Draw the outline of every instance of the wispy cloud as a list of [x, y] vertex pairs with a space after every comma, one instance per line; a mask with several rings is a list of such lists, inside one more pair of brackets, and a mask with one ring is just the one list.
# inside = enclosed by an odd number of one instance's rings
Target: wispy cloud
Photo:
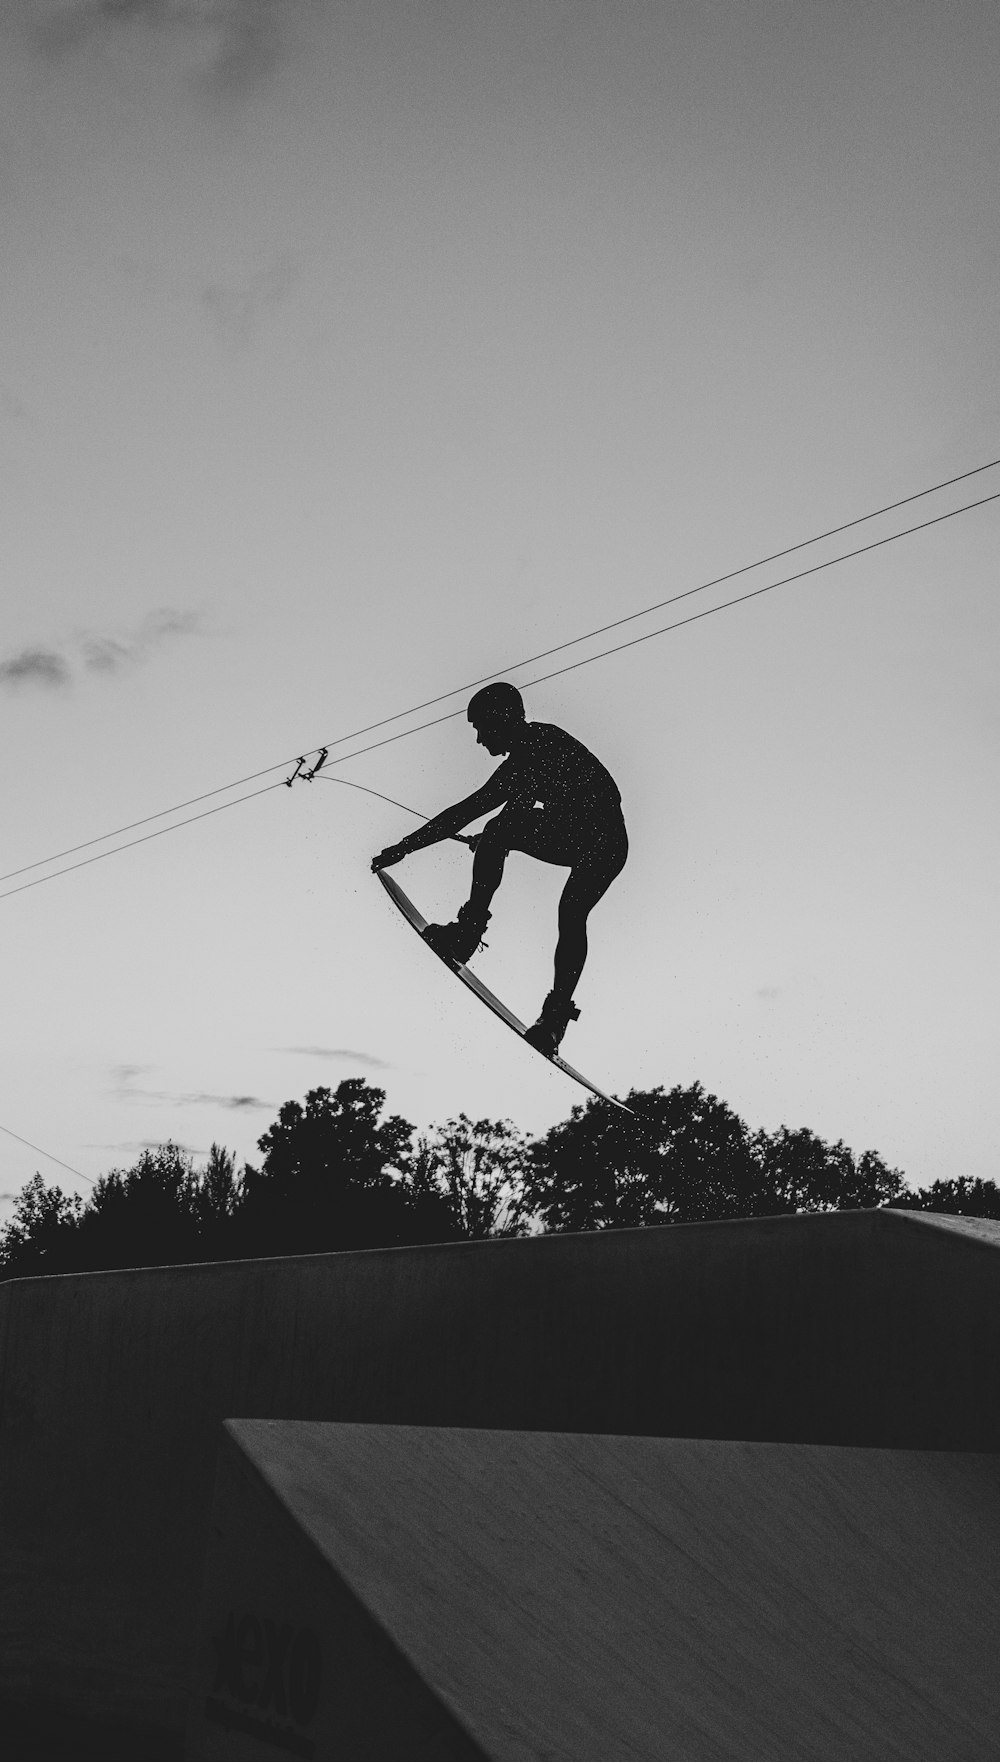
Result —
[[287, 250], [241, 285], [219, 282], [206, 285], [202, 291], [202, 302], [220, 342], [231, 353], [240, 353], [248, 346], [268, 315], [282, 304], [291, 292], [300, 274], [300, 264], [292, 252]]
[[153, 1069], [153, 1066], [122, 1063], [112, 1067], [110, 1073], [115, 1091], [119, 1091], [127, 1088], [133, 1083], [136, 1077], [140, 1076]]
[[112, 1093], [120, 1100], [143, 1102], [156, 1102], [173, 1106], [190, 1106], [211, 1105], [234, 1111], [273, 1110], [273, 1103], [247, 1093], [220, 1094], [215, 1092], [177, 1092], [138, 1085], [136, 1080], [150, 1073], [154, 1067], [145, 1065], [121, 1064], [111, 1068]]
[[58, 59], [93, 42], [105, 42], [126, 30], [145, 30], [149, 34], [151, 51], [161, 52], [164, 40], [175, 39], [182, 73], [220, 97], [241, 97], [263, 87], [273, 75], [281, 59], [283, 36], [291, 13], [302, 8], [293, 0], [28, 0], [29, 35], [40, 52], [51, 59]]
[[224, 15], [221, 40], [207, 76], [208, 86], [221, 96], [240, 98], [266, 86], [279, 65], [282, 48], [281, 25], [282, 10], [288, 11], [288, 0], [283, 9], [280, 0], [231, 0], [217, 9]]
[[42, 686], [49, 689], [61, 687], [69, 683], [72, 673], [64, 657], [56, 649], [31, 646], [0, 661], [0, 687]]
[[137, 1079], [144, 1077], [154, 1069], [150, 1065], [122, 1064], [112, 1067], [110, 1072], [111, 1082], [111, 1093], [117, 1099], [123, 1101], [137, 1101], [160, 1100], [164, 1098], [161, 1092], [137, 1084]]
[[78, 640], [84, 666], [90, 671], [112, 673], [142, 662], [161, 643], [170, 637], [195, 634], [200, 626], [199, 613], [160, 608], [149, 613], [133, 631], [125, 634], [85, 633]]
[[288, 1046], [274, 1049], [281, 1053], [356, 1063], [375, 1069], [388, 1069], [392, 1068], [388, 1062], [361, 1050], [341, 1047], [332, 1049], [318, 1046]]
[[5, 384], [0, 383], [0, 418], [5, 424], [22, 426], [30, 421], [28, 409], [21, 399]]
[[83, 631], [57, 645], [31, 645], [0, 660], [0, 686], [58, 688], [70, 685], [77, 676], [89, 674], [114, 675], [145, 662], [162, 643], [172, 637], [195, 634], [200, 628], [200, 614], [160, 607], [151, 612], [132, 630], [113, 632]]
[[226, 1095], [204, 1092], [178, 1094], [171, 1096], [163, 1095], [162, 1099], [169, 1100], [176, 1105], [213, 1105], [236, 1111], [262, 1110], [273, 1111], [273, 1104], [255, 1096], [242, 1094]]

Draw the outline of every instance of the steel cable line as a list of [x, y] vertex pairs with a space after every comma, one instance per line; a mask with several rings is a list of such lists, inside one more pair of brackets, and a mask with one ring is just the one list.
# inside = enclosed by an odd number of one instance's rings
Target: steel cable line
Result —
[[[1000, 458], [988, 462], [891, 503], [829, 529], [806, 540], [798, 542], [710, 580], [654, 603], [638, 611], [628, 614], [566, 641], [507, 665], [477, 679], [414, 705], [390, 716], [328, 741], [327, 748], [343, 745], [379, 728], [384, 727], [446, 700], [450, 697], [473, 689], [506, 672], [514, 672], [612, 630], [651, 614], [670, 605], [724, 583], [810, 546], [928, 496], [969, 478], [1000, 466]], [[0, 883], [58, 861], [65, 857], [122, 835], [141, 826], [182, 811], [216, 795], [224, 793], [265, 776], [296, 762], [294, 754], [277, 763], [185, 800], [168, 808], [143, 817], [113, 830], [57, 852], [0, 875]], [[982, 504], [974, 502], [936, 518], [945, 519]], [[420, 729], [430, 727], [461, 713], [457, 711], [420, 725]], [[573, 668], [566, 668], [541, 676], [543, 680], [548, 679]], [[338, 762], [358, 755], [353, 753], [339, 756], [332, 762]], [[904, 536], [921, 528], [914, 527], [890, 537]], [[360, 751], [368, 751], [385, 742], [378, 742]], [[786, 577], [784, 583], [775, 583], [774, 586], [786, 584], [797, 576]], [[847, 553], [846, 558], [860, 553], [856, 551]], [[608, 649], [605, 653], [616, 653], [618, 649]], [[528, 681], [528, 685], [537, 684], [540, 680]], [[320, 747], [315, 747], [307, 751], [318, 751]], [[114, 848], [123, 849], [130, 846], [120, 846]], [[627, 647], [631, 644], [623, 644], [618, 647]], [[735, 600], [725, 604], [740, 603]], [[406, 732], [418, 732], [418, 728]], [[983, 500], [991, 500], [996, 498], [988, 497]], [[594, 656], [589, 659], [597, 659], [602, 657]], [[651, 634], [662, 634], [659, 630]], [[10, 892], [17, 892], [21, 889], [14, 889]], [[890, 542], [882, 539], [879, 543]], [[250, 799], [241, 796], [240, 800]], [[846, 560], [838, 558], [831, 561]], [[739, 598], [755, 597], [750, 595]], [[931, 521], [924, 524], [935, 524]], [[177, 824], [189, 823], [184, 821]], [[5, 894], [0, 897], [9, 897]]]
[[273, 783], [197, 814], [111, 848], [54, 871], [50, 874], [38, 877], [0, 894], [0, 900], [9, 898], [17, 894], [126, 850], [164, 835], [183, 826], [226, 810], [284, 785], [283, 782]]
[[[941, 490], [967, 478], [997, 467], [1000, 463], [998, 459], [982, 465], [875, 510], [829, 529], [806, 540], [798, 542], [690, 588], [594, 628], [580, 635], [491, 672], [479, 678], [367, 726], [352, 734], [330, 740], [327, 744], [328, 749], [342, 744], [439, 703], [460, 692], [464, 693], [497, 678], [502, 674], [516, 671], [631, 622], [636, 621], [670, 605], [708, 590], [803, 549]], [[919, 528], [910, 528], [895, 536], [900, 536]], [[955, 513], [966, 511], [961, 508], [951, 511]], [[425, 727], [435, 725], [430, 722], [420, 726]], [[557, 676], [549, 673], [545, 678]], [[970, 507], [980, 505], [973, 502]], [[858, 554], [850, 552], [846, 556]], [[611, 653], [614, 649], [603, 652]]]
[[[519, 689], [525, 690], [651, 640], [657, 637], [755, 598], [893, 542], [897, 539], [928, 528], [970, 510], [1000, 499], [1000, 491], [832, 558], [663, 626], [524, 682]], [[465, 712], [460, 708], [339, 756], [332, 763], [345, 762], [461, 715]]]
[[77, 1169], [3, 1125], [0, 1123], [0, 1131], [24, 1145], [93, 1186], [94, 1181]]

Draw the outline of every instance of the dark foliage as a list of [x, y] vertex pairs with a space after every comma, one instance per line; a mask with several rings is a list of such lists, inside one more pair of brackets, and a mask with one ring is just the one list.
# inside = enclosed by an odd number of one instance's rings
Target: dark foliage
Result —
[[195, 1194], [197, 1182], [190, 1158], [173, 1143], [143, 1153], [131, 1169], [116, 1169], [99, 1179], [81, 1215], [77, 1240], [80, 1267], [89, 1268], [178, 1263], [198, 1257]]
[[0, 1276], [8, 1277], [255, 1256], [313, 1253], [519, 1234], [533, 1228], [561, 1231], [660, 1225], [708, 1219], [892, 1205], [1000, 1219], [1000, 1186], [965, 1176], [912, 1192], [873, 1150], [857, 1156], [840, 1140], [830, 1145], [806, 1128], [751, 1132], [734, 1111], [700, 1085], [630, 1092], [635, 1119], [607, 1103], [591, 1101], [532, 1143], [507, 1121], [471, 1120], [463, 1113], [415, 1141], [414, 1129], [401, 1116], [384, 1116], [385, 1093], [355, 1078], [287, 1103], [259, 1142], [262, 1165], [237, 1171], [233, 1155], [215, 1144], [202, 1171], [173, 1143], [145, 1151], [132, 1166], [102, 1176], [86, 1203], [35, 1176], [16, 1200], [13, 1219], [0, 1234]]
[[65, 1195], [58, 1186], [47, 1188], [41, 1174], [36, 1173], [17, 1196], [13, 1217], [0, 1236], [0, 1255], [5, 1276], [29, 1276], [60, 1273], [76, 1269], [75, 1255], [79, 1224], [83, 1203], [78, 1195]]
[[773, 1134], [758, 1132], [752, 1140], [753, 1154], [759, 1170], [758, 1214], [873, 1208], [891, 1203], [905, 1190], [901, 1171], [889, 1168], [875, 1151], [866, 1151], [857, 1157], [841, 1140], [830, 1146], [807, 1128], [792, 1130], [783, 1125]]
[[831, 1146], [806, 1129], [751, 1134], [736, 1113], [697, 1083], [689, 1087], [630, 1092], [627, 1101], [636, 1119], [599, 1100], [580, 1107], [533, 1146], [527, 1196], [549, 1230], [586, 1230], [884, 1204], [902, 1190], [903, 1177], [870, 1151], [858, 1158], [841, 1142]]
[[13, 1220], [0, 1237], [0, 1257], [9, 1276], [179, 1263], [218, 1257], [226, 1252], [229, 1231], [242, 1193], [231, 1154], [213, 1143], [205, 1170], [196, 1174], [191, 1159], [173, 1143], [143, 1152], [131, 1168], [115, 1169], [98, 1179], [87, 1202], [46, 1186], [38, 1173], [18, 1197]]
[[282, 1105], [276, 1124], [257, 1141], [265, 1156], [261, 1169], [245, 1168], [243, 1194], [233, 1234], [237, 1252], [250, 1255], [319, 1252], [448, 1240], [458, 1235], [449, 1209], [439, 1194], [423, 1184], [415, 1188], [409, 1178], [414, 1128], [398, 1115], [380, 1119], [386, 1094], [358, 1079], [347, 1079], [334, 1092], [322, 1087], [308, 1092], [304, 1105], [292, 1101]]
[[1000, 1219], [1000, 1187], [994, 1181], [972, 1177], [958, 1177], [950, 1180], [939, 1180], [922, 1189], [904, 1192], [890, 1202], [898, 1207], [913, 1210], [925, 1210], [948, 1214]]
[[741, 1209], [738, 1199], [753, 1183], [753, 1169], [744, 1125], [731, 1110], [696, 1084], [689, 1089], [632, 1091], [626, 1099], [635, 1119], [599, 1099], [573, 1108], [571, 1115], [533, 1145], [528, 1197], [549, 1230], [585, 1230], [658, 1224], [727, 1215]]
[[466, 1239], [518, 1235], [529, 1221], [525, 1182], [531, 1153], [526, 1138], [508, 1121], [483, 1119], [473, 1122], [464, 1113], [435, 1129], [433, 1136], [421, 1137], [408, 1174], [414, 1193], [435, 1195], [445, 1204], [455, 1234]]

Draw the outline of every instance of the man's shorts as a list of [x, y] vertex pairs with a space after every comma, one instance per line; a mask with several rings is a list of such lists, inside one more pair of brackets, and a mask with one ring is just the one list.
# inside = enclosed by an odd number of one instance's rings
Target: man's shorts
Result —
[[555, 816], [541, 804], [532, 806], [508, 805], [486, 828], [494, 828], [508, 850], [522, 851], [542, 861], [571, 868], [574, 878], [591, 883], [587, 890], [597, 887], [597, 898], [624, 868], [629, 849], [627, 832], [619, 803], [615, 798], [589, 802], [577, 817]]

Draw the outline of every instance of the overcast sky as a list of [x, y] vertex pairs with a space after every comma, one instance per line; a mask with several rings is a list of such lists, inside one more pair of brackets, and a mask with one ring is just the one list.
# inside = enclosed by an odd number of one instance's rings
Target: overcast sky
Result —
[[[517, 683], [608, 645], [610, 636], [523, 671], [514, 662], [1000, 455], [999, 13], [994, 0], [483, 0], [6, 0], [0, 20], [0, 460], [5, 591], [0, 650], [4, 872], [12, 871], [501, 669]], [[700, 1080], [757, 1127], [788, 1123], [879, 1152], [915, 1183], [961, 1174], [997, 1177], [998, 502], [529, 690], [529, 715], [562, 724], [596, 751], [619, 779], [633, 847], [628, 868], [598, 909], [565, 1056], [615, 1091]], [[584, 1097], [469, 998], [396, 915], [369, 871], [370, 855], [417, 823], [373, 796], [320, 781], [270, 793], [2, 901], [1, 1123], [91, 1177], [170, 1137], [201, 1158], [214, 1138], [246, 1157], [284, 1099], [360, 1074], [421, 1128], [463, 1110], [542, 1131]], [[528, 1020], [549, 988], [560, 872], [512, 857], [478, 970]], [[429, 813], [477, 787], [491, 766], [460, 717], [340, 765], [343, 776]], [[998, 470], [621, 632], [624, 638], [1000, 488]], [[451, 917], [468, 885], [468, 856], [457, 845], [418, 855], [394, 872], [428, 915]], [[33, 1170], [81, 1192], [85, 1183], [0, 1135], [0, 1219]]]

